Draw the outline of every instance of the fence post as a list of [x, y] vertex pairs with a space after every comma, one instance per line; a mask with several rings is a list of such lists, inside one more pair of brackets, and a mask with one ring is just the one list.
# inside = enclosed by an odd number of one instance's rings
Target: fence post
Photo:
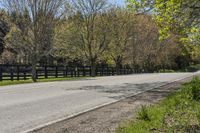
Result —
[[36, 68], [36, 79], [38, 79], [39, 75], [38, 74], [38, 70]]
[[58, 66], [56, 66], [56, 70], [55, 77], [58, 78]]
[[0, 65], [0, 81], [4, 80], [3, 79], [3, 76], [2, 78], [3, 74], [2, 70], [3, 72], [2, 65]]
[[99, 68], [97, 65], [95, 69], [97, 69], [95, 71], [95, 75], [98, 76], [99, 70], [98, 72]]
[[101, 67], [100, 71], [101, 69], [100, 76], [103, 76], [103, 66], [101, 66]]
[[90, 66], [89, 68], [90, 72], [90, 76], [92, 76], [92, 67]]
[[70, 67], [70, 71], [71, 77], [74, 77], [74, 74], [72, 73], [74, 73], [72, 69], [72, 67]]
[[24, 72], [24, 80], [28, 79], [26, 77], [26, 72]]
[[112, 66], [112, 76], [114, 76], [114, 68]]
[[101, 76], [106, 76], [106, 74], [105, 67], [106, 69], [105, 65], [102, 70], [103, 70], [103, 75]]
[[68, 67], [66, 65], [65, 70], [65, 75], [67, 78], [68, 74]]
[[83, 77], [85, 77], [86, 76], [85, 67], [84, 65], [83, 67]]
[[26, 79], [27, 66], [25, 66], [23, 72], [23, 77], [25, 81]]
[[78, 66], [77, 69], [78, 77], [80, 77], [80, 70]]
[[17, 79], [19, 82], [19, 65], [17, 65]]
[[45, 78], [48, 78], [48, 74], [47, 67], [46, 64], [44, 69], [45, 71]]
[[75, 75], [74, 73], [75, 77], [77, 77], [78, 71], [77, 65], [74, 70]]
[[11, 78], [10, 76], [12, 82], [13, 80], [13, 67], [11, 67], [11, 74], [10, 72], [11, 76], [10, 74]]

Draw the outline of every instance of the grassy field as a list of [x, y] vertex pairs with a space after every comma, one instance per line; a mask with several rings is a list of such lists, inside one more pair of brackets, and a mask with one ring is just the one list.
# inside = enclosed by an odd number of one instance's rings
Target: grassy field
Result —
[[117, 130], [117, 133], [200, 133], [200, 78], [195, 78], [192, 82], [185, 85], [177, 92], [173, 94], [157, 105], [153, 105], [148, 107], [144, 106], [141, 109], [138, 113], [136, 119], [135, 119], [121, 127]]
[[[61, 81], [66, 81], [79, 80], [87, 78], [88, 77], [69, 77], [67, 78], [55, 78], [41, 79], [37, 80], [37, 82], [46, 82]], [[22, 80], [18, 81], [14, 80], [16, 81], [4, 81], [0, 82], [0, 86], [4, 86], [13, 85], [20, 84], [33, 83], [33, 81], [31, 80]]]

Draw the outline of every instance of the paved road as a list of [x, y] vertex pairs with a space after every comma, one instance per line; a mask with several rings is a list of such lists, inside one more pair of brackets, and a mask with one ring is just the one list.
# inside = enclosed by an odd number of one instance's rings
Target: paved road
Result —
[[59, 82], [43, 83], [29, 84], [0, 87], [0, 133], [9, 133], [22, 132], [36, 127], [52, 121], [76, 114], [82, 111], [86, 110], [109, 103], [111, 103], [119, 100], [130, 95], [132, 95], [155, 88], [173, 81], [179, 79], [194, 75], [194, 73], [180, 73], [176, 74], [151, 74], [131, 75], [127, 76], [105, 77], [96, 78], [78, 81], [67, 81]]

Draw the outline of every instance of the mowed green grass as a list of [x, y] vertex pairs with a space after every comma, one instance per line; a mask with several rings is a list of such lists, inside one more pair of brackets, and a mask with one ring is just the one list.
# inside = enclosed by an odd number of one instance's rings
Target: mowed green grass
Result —
[[136, 118], [133, 120], [117, 129], [117, 133], [200, 133], [200, 78], [196, 78], [190, 83], [186, 84], [177, 92], [173, 94], [168, 97], [158, 105], [153, 105], [148, 107], [144, 106], [141, 109], [138, 113]]
[[[47, 82], [62, 81], [68, 81], [79, 80], [88, 78], [86, 77], [68, 77], [66, 78], [54, 78], [42, 79], [38, 79], [37, 82]], [[30, 79], [31, 80], [24, 80], [16, 81], [18, 80], [10, 81], [5, 81], [7, 80], [3, 81], [0, 81], [0, 86], [5, 86], [12, 85], [23, 84], [32, 83], [34, 82]]]
[[173, 70], [163, 69], [159, 70], [159, 73], [171, 73], [184, 72], [196, 72], [200, 70], [200, 64], [195, 64], [197, 65], [192, 65], [187, 67], [183, 69], [177, 70]]

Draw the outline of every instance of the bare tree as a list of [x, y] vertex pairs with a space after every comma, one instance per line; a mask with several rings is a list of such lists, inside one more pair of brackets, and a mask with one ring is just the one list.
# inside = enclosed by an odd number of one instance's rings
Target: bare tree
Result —
[[10, 33], [7, 37], [7, 41], [10, 47], [13, 47], [16, 52], [23, 53], [29, 56], [30, 62], [32, 65], [32, 78], [35, 83], [36, 81], [36, 66], [41, 57], [46, 56], [50, 53], [52, 46], [51, 48], [51, 44], [53, 37], [54, 33], [55, 19], [60, 16], [62, 8], [63, 4], [64, 6], [63, 0], [3, 0], [2, 4], [3, 4], [5, 8], [10, 14], [13, 19], [12, 20], [13, 24], [15, 24], [12, 29]]
[[5, 43], [4, 41], [4, 38], [8, 32], [9, 31], [9, 27], [6, 20], [7, 18], [7, 14], [4, 12], [6, 11], [0, 10], [0, 56], [3, 52]]

